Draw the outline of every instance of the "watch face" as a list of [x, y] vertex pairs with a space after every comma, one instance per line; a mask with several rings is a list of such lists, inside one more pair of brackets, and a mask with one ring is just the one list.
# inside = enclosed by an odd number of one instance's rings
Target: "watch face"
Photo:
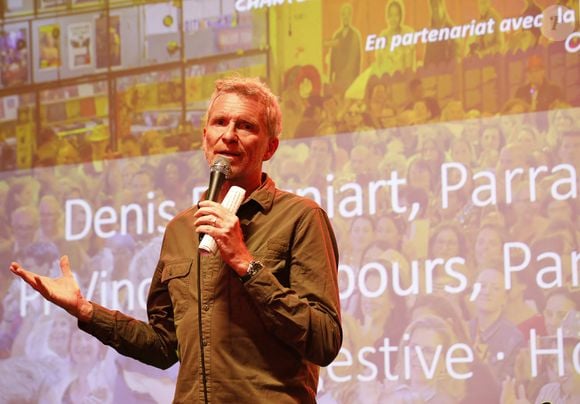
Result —
[[261, 269], [263, 268], [263, 264], [261, 262], [257, 261], [252, 261], [249, 266], [248, 270], [248, 274], [254, 275], [257, 272]]
[[261, 262], [257, 261], [251, 261], [249, 265], [246, 274], [241, 277], [242, 282], [246, 282], [247, 281], [252, 277], [260, 270], [263, 268], [263, 264]]

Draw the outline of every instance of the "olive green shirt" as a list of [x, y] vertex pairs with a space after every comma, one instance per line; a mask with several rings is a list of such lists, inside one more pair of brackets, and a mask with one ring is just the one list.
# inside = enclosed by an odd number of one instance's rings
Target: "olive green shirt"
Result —
[[[203, 345], [208, 397], [211, 403], [314, 403], [320, 366], [329, 365], [339, 352], [342, 341], [337, 275], [338, 252], [335, 237], [326, 213], [313, 201], [275, 188], [274, 182], [264, 174], [262, 185], [245, 200], [237, 213], [248, 249], [255, 258], [263, 263], [264, 268], [245, 283], [221, 259], [219, 255], [197, 257], [198, 237], [193, 225], [196, 206], [183, 211], [169, 223], [165, 232], [160, 258], [153, 277], [148, 299], [148, 324], [93, 303], [94, 315], [90, 323], [79, 323], [79, 327], [123, 354], [160, 368], [167, 368], [180, 360], [174, 403], [203, 402], [204, 398], [200, 349]], [[197, 294], [198, 262], [201, 270], [201, 297]], [[199, 333], [199, 312], [201, 312], [202, 342]]]

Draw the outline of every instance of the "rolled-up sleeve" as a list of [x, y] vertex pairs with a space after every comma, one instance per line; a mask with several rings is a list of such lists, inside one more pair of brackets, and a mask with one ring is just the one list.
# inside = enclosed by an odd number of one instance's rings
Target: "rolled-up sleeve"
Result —
[[93, 302], [93, 316], [90, 322], [78, 322], [80, 329], [94, 336], [103, 343], [112, 347], [120, 353], [156, 367], [166, 369], [178, 361], [176, 350], [177, 344], [171, 301], [165, 285], [160, 281], [161, 270], [158, 266], [153, 277], [148, 299], [148, 308], [149, 322], [140, 321], [119, 311], [109, 309]]
[[304, 359], [321, 366], [326, 366], [332, 362], [338, 353], [342, 342], [342, 334], [337, 276], [338, 251], [335, 237], [326, 214], [320, 207], [314, 207], [301, 214], [296, 221], [289, 244], [285, 270], [287, 277], [288, 285], [283, 285], [267, 266], [244, 285], [258, 307], [259, 315], [268, 330], [282, 341], [300, 354]]

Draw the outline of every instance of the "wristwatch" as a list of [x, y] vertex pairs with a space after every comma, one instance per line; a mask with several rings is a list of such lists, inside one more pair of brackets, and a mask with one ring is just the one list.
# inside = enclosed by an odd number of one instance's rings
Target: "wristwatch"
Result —
[[244, 283], [246, 282], [250, 279], [264, 267], [263, 265], [260, 261], [254, 260], [249, 263], [249, 264], [245, 275], [241, 276], [240, 278], [243, 284]]

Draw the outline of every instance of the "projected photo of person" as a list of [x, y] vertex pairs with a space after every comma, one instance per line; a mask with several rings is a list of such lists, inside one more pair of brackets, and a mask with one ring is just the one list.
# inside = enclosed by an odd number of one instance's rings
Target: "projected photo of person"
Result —
[[27, 28], [14, 29], [6, 28], [0, 35], [0, 81], [4, 87], [15, 85], [24, 84], [29, 81], [29, 52], [28, 45], [29, 41]]
[[[426, 316], [433, 316], [443, 320], [450, 326], [457, 338], [458, 343], [463, 343], [471, 347], [473, 344], [463, 315], [448, 297], [449, 295], [425, 295], [419, 297], [411, 310], [411, 322]], [[458, 402], [465, 404], [478, 401], [485, 402], [497, 402], [500, 396], [500, 385], [497, 383], [489, 366], [476, 357], [470, 366], [473, 376], [466, 380], [462, 397]]]
[[357, 28], [352, 25], [353, 13], [355, 10], [351, 4], [347, 3], [343, 3], [340, 8], [340, 27], [334, 34], [331, 40], [326, 44], [330, 49], [330, 83], [333, 84], [337, 92], [342, 94], [359, 74], [361, 70], [362, 46], [362, 40], [360, 32]]
[[69, 373], [62, 376], [60, 380], [48, 389], [45, 394], [47, 399], [65, 403], [88, 402], [113, 403], [112, 387], [117, 374], [116, 370], [110, 356], [107, 356], [107, 349], [96, 340], [80, 330], [76, 329], [71, 332], [69, 346]]
[[[391, 75], [398, 71], [402, 72], [416, 68], [416, 55], [414, 46], [400, 46], [391, 52], [383, 51], [377, 52], [376, 57], [377, 68], [376, 73], [380, 75], [385, 74]], [[405, 3], [399, 0], [390, 0], [386, 5], [384, 11], [385, 20], [387, 27], [379, 35], [389, 39], [389, 41], [396, 35], [402, 35], [410, 33], [414, 31], [411, 27], [405, 24]]]
[[[482, 58], [486, 56], [505, 52], [505, 33], [498, 29], [491, 32], [489, 32], [484, 35], [470, 37], [470, 38], [467, 44], [467, 54]], [[486, 22], [493, 20], [495, 26], [498, 26], [503, 17], [493, 5], [491, 0], [477, 0], [477, 6], [479, 14], [478, 21]]]
[[60, 24], [49, 24], [38, 27], [39, 49], [39, 62], [38, 66], [40, 70], [54, 69], [62, 65], [61, 56], [61, 48], [60, 41], [61, 39]]
[[[419, 397], [420, 402], [459, 403], [470, 396], [465, 381], [454, 378], [448, 373], [439, 351], [447, 351], [460, 341], [450, 325], [444, 320], [436, 316], [424, 315], [411, 322], [403, 332], [408, 338], [402, 341], [398, 349], [398, 356], [396, 369], [400, 380], [388, 383], [381, 398], [381, 402], [390, 402], [392, 396], [397, 397], [399, 390], [407, 388]], [[430, 369], [426, 371], [424, 363], [435, 364]], [[469, 371], [468, 364], [459, 371]]]
[[[523, 83], [516, 89], [515, 97], [523, 100], [529, 104], [531, 111], [547, 111], [554, 102], [565, 102], [565, 97], [562, 88], [547, 78], [545, 63], [541, 56], [535, 55], [531, 55], [526, 62], [525, 78]], [[543, 131], [547, 129], [549, 122], [545, 119], [545, 115], [541, 115], [542, 119], [540, 117], [536, 118], [536, 124], [539, 129]]]
[[96, 43], [95, 47], [96, 59], [96, 68], [103, 68], [119, 66], [121, 63], [121, 45], [120, 16], [109, 16], [111, 18], [101, 17], [96, 20], [95, 27], [95, 33]]
[[[432, 42], [425, 45], [425, 52], [423, 62], [423, 66], [439, 65], [443, 63], [454, 63], [461, 55], [462, 45], [459, 40], [451, 39], [452, 40]], [[445, 0], [429, 0], [429, 6], [431, 14], [431, 28], [453, 27], [455, 25], [450, 16], [447, 10]]]
[[514, 364], [519, 350], [523, 345], [525, 339], [519, 328], [504, 316], [507, 302], [507, 292], [503, 285], [503, 276], [501, 272], [495, 269], [490, 268], [480, 271], [476, 279], [481, 289], [474, 303], [474, 314], [469, 323], [470, 336], [474, 342], [475, 353], [485, 363], [489, 365], [498, 384], [507, 377], [514, 375]]

